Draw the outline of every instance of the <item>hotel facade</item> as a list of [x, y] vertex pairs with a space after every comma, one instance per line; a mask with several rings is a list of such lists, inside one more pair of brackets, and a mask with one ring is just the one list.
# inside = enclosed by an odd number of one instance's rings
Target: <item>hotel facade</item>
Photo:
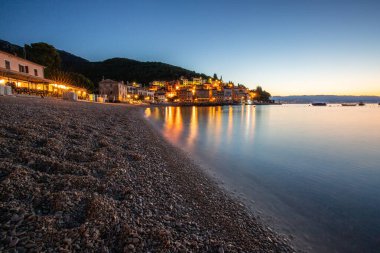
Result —
[[42, 95], [46, 96], [46, 95], [62, 97], [65, 92], [75, 92], [79, 98], [85, 98], [87, 94], [86, 89], [63, 83], [58, 83], [52, 80], [46, 79], [44, 72], [45, 67], [36, 63], [6, 52], [0, 51], [0, 85], [11, 86], [14, 93], [25, 94]]

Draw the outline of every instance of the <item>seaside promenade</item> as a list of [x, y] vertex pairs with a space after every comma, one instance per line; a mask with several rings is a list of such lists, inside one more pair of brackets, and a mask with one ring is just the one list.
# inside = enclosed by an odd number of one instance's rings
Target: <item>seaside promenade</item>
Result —
[[246, 210], [243, 205], [228, 195], [183, 153], [169, 144], [145, 122], [140, 108], [121, 104], [114, 105], [76, 102], [45, 98], [0, 97], [1, 118], [0, 125], [0, 252], [7, 252], [84, 252], [274, 252], [294, 252], [287, 240], [270, 231]]

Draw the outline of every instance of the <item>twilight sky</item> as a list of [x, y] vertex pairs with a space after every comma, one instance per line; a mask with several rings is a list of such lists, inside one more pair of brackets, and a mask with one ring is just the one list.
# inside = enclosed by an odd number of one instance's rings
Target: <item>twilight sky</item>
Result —
[[115, 57], [123, 57], [145, 61], [161, 61], [211, 75], [215, 73], [224, 75], [222, 79], [242, 83], [250, 87], [261, 85], [274, 95], [311, 94], [335, 94], [380, 95], [380, 1], [352, 0], [304, 0], [300, 1], [272, 0], [137, 0], [133, 1], [79, 0], [22, 1], [16, 0], [0, 0], [0, 38], [20, 45], [43, 41], [87, 59], [94, 61]]

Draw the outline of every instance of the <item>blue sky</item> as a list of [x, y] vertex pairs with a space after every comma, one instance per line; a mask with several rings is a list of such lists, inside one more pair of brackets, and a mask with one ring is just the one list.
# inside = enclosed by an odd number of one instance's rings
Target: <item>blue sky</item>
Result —
[[223, 79], [245, 84], [250, 87], [261, 85], [275, 95], [306, 94], [380, 94], [380, 1], [336, 1], [312, 0], [296, 1], [200, 0], [175, 0], [104, 1], [100, 0], [86, 1], [32, 1], [2, 0], [0, 12], [0, 38], [20, 45], [40, 41], [48, 42], [56, 47], [94, 61], [115, 57], [125, 57], [145, 61], [160, 61], [180, 66], [208, 74], [223, 74]]

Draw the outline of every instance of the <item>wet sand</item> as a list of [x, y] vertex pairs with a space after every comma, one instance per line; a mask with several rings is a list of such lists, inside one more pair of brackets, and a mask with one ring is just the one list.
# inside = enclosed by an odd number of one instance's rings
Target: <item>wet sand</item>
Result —
[[223, 190], [181, 151], [167, 143], [143, 118], [141, 108], [118, 104], [114, 105], [62, 101], [55, 99], [0, 97], [1, 116], [0, 123], [0, 251], [5, 252], [58, 252], [86, 251], [92, 252], [294, 252], [289, 242], [265, 227], [237, 200]]

